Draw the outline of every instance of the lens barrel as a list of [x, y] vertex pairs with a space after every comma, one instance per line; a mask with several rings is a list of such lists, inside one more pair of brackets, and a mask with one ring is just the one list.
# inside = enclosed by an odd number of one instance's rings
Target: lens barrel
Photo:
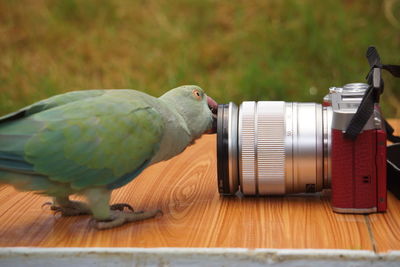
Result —
[[217, 140], [218, 172], [218, 186], [220, 194], [229, 195], [235, 194], [239, 190], [245, 195], [274, 195], [303, 192], [317, 192], [330, 185], [330, 135], [331, 107], [323, 107], [319, 104], [275, 101], [244, 101], [239, 108], [233, 103], [219, 105], [218, 110]]
[[218, 106], [217, 131], [217, 156], [218, 186], [220, 194], [230, 195], [235, 193], [238, 189], [238, 181], [237, 176], [238, 166], [237, 155], [238, 151], [237, 138], [237, 125], [238, 109], [236, 105], [232, 102], [228, 104], [221, 104]]

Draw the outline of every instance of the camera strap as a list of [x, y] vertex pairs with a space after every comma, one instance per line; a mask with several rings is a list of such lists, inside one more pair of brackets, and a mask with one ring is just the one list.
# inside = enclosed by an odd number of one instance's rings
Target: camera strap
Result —
[[394, 131], [393, 127], [385, 120], [384, 119], [385, 125], [387, 136], [387, 140], [388, 140], [393, 143], [400, 143], [400, 137], [398, 136], [393, 135]]
[[[382, 69], [386, 70], [394, 76], [400, 78], [400, 65], [396, 65], [382, 64], [380, 57], [376, 48], [372, 46], [368, 48], [366, 55], [370, 66], [370, 70], [366, 78], [368, 82], [369, 86], [359, 106], [357, 111], [350, 122], [344, 134], [345, 137], [350, 139], [355, 140], [373, 113], [375, 103], [379, 103], [380, 97], [384, 89], [384, 83], [381, 74]], [[400, 142], [400, 137], [394, 136], [393, 133], [393, 128], [385, 121], [388, 139], [393, 142]]]
[[[370, 66], [370, 70], [366, 78], [368, 82], [369, 86], [365, 93], [356, 113], [350, 122], [344, 134], [345, 137], [350, 139], [355, 140], [373, 113], [375, 104], [379, 103], [380, 97], [384, 89], [384, 83], [381, 75], [382, 69], [387, 71], [395, 77], [400, 78], [400, 65], [394, 65], [382, 64], [380, 57], [376, 48], [372, 46], [368, 48], [366, 55]], [[400, 137], [394, 135], [394, 128], [384, 119], [384, 123], [386, 130], [388, 140], [395, 144], [388, 146], [387, 151], [387, 184], [388, 190], [392, 192], [397, 197], [395, 198], [400, 199]]]

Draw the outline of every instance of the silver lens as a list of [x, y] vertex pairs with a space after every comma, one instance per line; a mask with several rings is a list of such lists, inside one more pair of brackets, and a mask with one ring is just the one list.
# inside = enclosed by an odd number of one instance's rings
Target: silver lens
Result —
[[[242, 103], [238, 111], [236, 105], [232, 103], [225, 105], [225, 113], [229, 114], [225, 123], [228, 127], [227, 158], [227, 181], [229, 192], [220, 192], [226, 194], [234, 194], [238, 189], [246, 195], [260, 195], [283, 194], [320, 191], [330, 185], [330, 135], [332, 112], [330, 107], [323, 107], [319, 104], [275, 101], [247, 101]], [[219, 184], [223, 183], [219, 176]], [[217, 129], [219, 136], [221, 130]]]

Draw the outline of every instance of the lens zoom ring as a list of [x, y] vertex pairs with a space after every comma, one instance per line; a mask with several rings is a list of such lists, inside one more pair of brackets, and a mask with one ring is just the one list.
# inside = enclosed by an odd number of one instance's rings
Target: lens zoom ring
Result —
[[240, 138], [240, 172], [241, 184], [243, 193], [247, 195], [284, 194], [285, 192], [285, 102], [277, 101], [263, 101], [257, 102], [249, 101], [242, 103], [240, 110], [240, 128], [239, 132]]
[[261, 101], [257, 103], [257, 141], [257, 158], [258, 190], [260, 195], [269, 194], [285, 194], [285, 102], [279, 101]]
[[239, 120], [239, 128], [241, 128], [239, 132], [239, 136], [240, 170], [240, 182], [243, 194], [253, 195], [256, 194], [256, 185], [257, 187], [256, 179], [256, 145], [255, 141], [256, 135], [255, 126], [256, 128], [255, 119], [256, 103], [252, 101], [246, 101], [242, 103], [240, 109]]

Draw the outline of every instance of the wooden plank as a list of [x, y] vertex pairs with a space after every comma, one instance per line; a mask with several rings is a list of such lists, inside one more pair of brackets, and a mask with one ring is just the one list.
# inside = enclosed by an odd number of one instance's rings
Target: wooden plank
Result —
[[378, 252], [385, 252], [393, 250], [400, 250], [400, 200], [396, 199], [393, 195], [389, 193], [388, 196], [388, 209], [386, 213], [380, 214], [375, 214], [369, 215], [370, 225], [371, 223], [371, 229], [377, 253]]
[[394, 134], [395, 134], [399, 135], [400, 133], [400, 119], [389, 119], [387, 120], [395, 130]]
[[165, 216], [145, 221], [129, 224], [119, 228], [103, 231], [98, 231], [90, 227], [90, 218], [86, 216], [63, 218], [40, 206], [49, 199], [30, 193], [17, 192], [9, 186], [0, 186], [0, 246], [77, 247], [232, 247], [259, 248], [299, 248], [356, 249], [373, 250], [365, 215], [344, 215], [332, 213], [328, 197], [327, 193], [311, 196], [271, 197], [259, 198], [240, 198], [220, 197], [217, 191], [216, 174], [215, 135], [203, 137], [179, 156], [167, 162], [160, 163], [145, 170], [135, 181], [113, 193], [112, 202], [128, 202], [138, 210], [161, 208]]
[[[382, 214], [374, 214], [369, 216], [371, 227], [372, 232], [376, 246], [376, 250], [379, 252], [384, 252], [392, 250], [400, 250], [400, 200], [396, 199], [390, 192], [388, 195], [388, 209], [386, 213]], [[388, 121], [395, 130], [394, 135], [400, 135], [400, 120], [396, 119], [389, 119]]]

